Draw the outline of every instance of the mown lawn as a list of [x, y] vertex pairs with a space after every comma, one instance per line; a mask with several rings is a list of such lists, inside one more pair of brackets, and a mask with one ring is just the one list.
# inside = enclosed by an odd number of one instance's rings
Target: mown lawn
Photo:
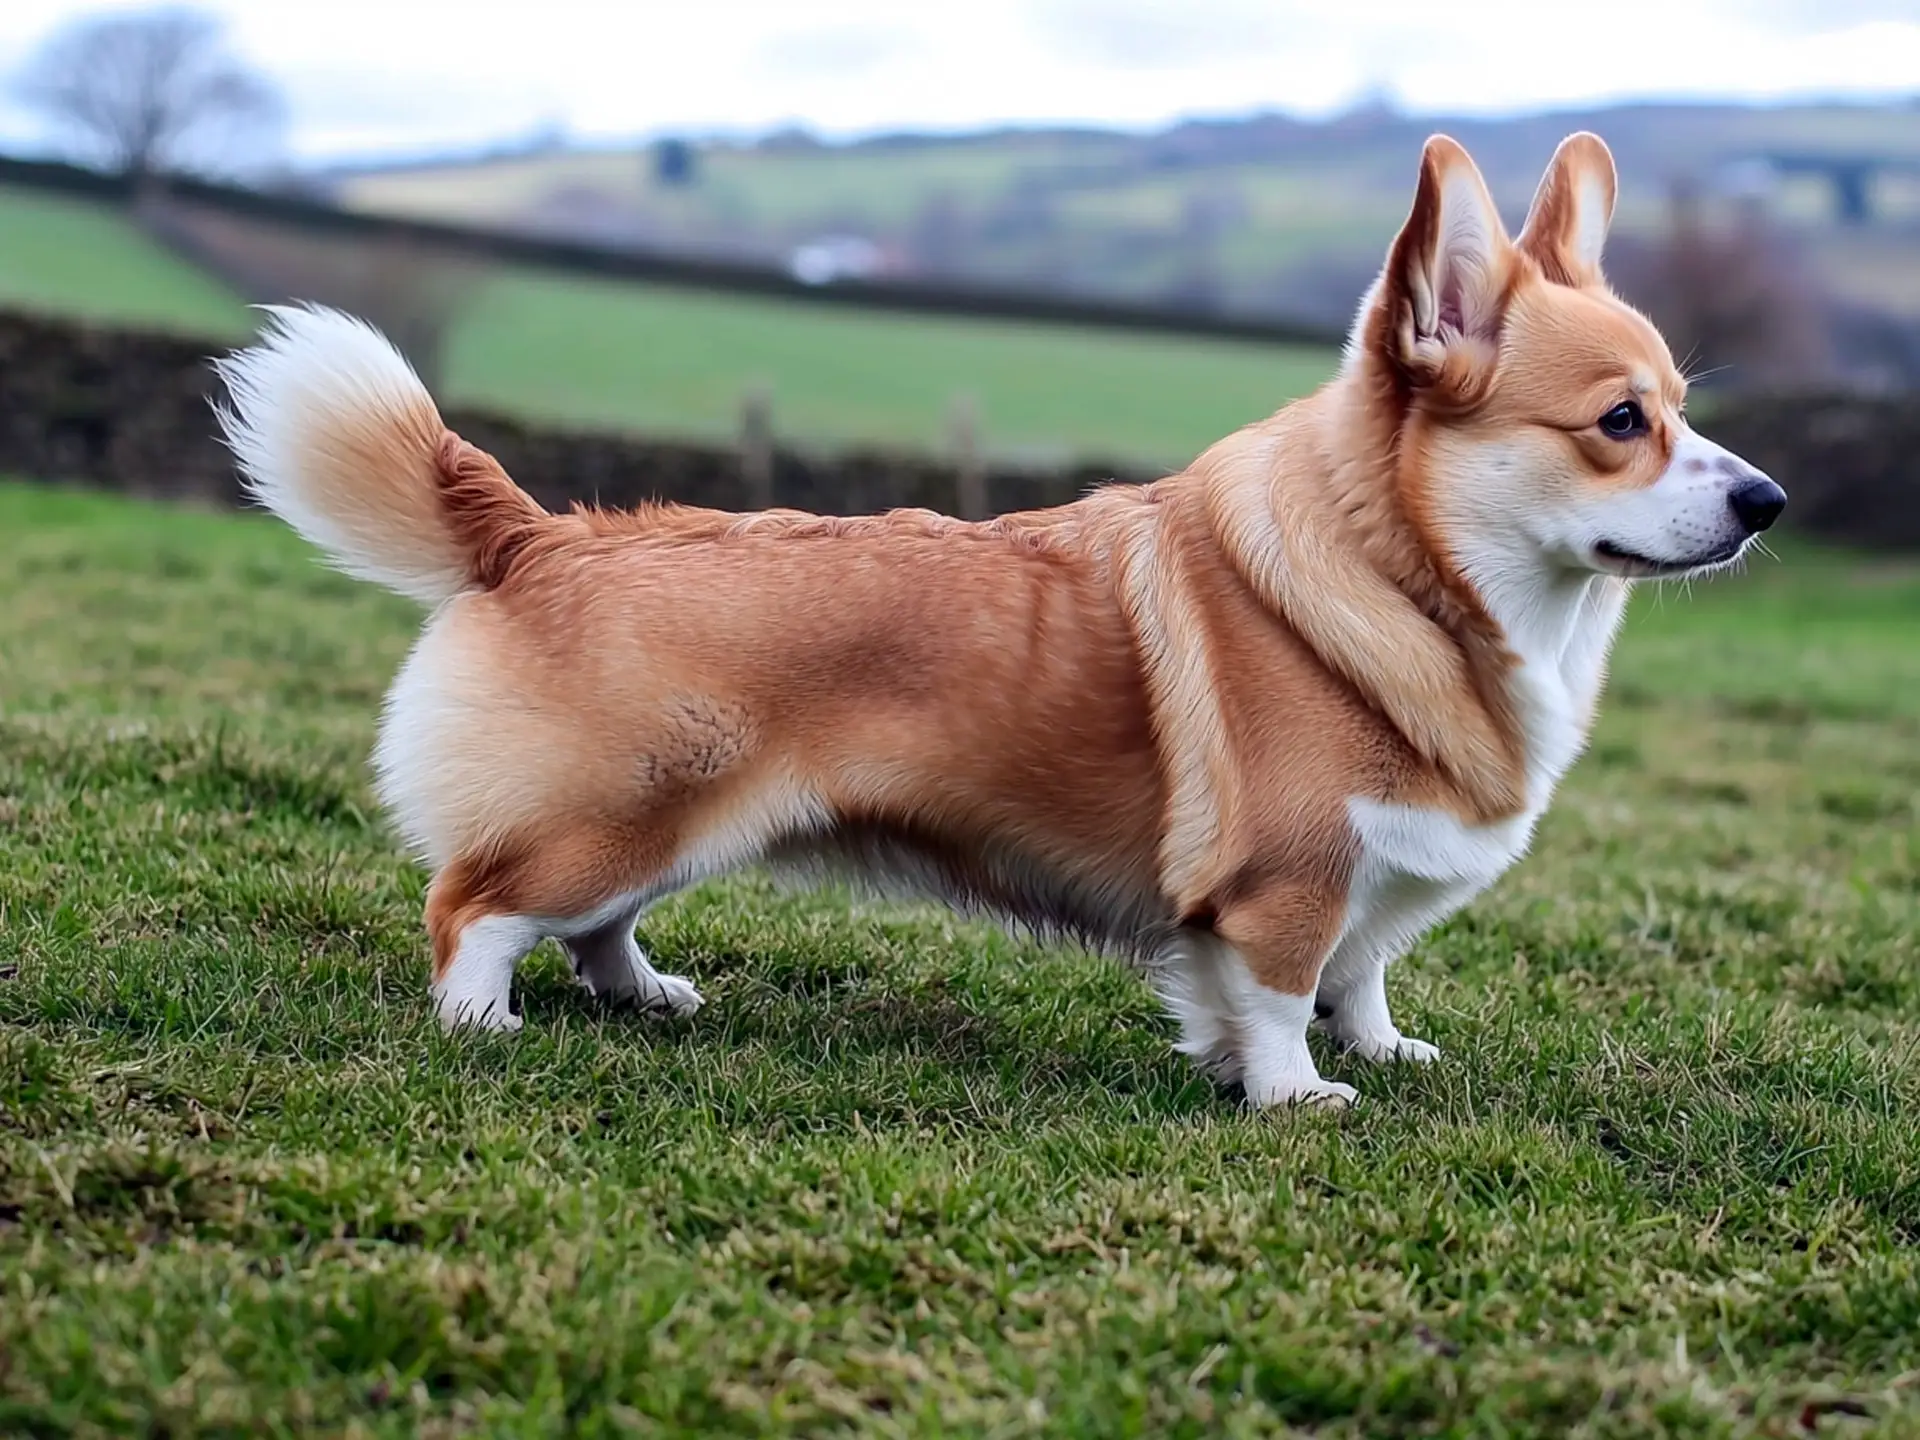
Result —
[[1844, 564], [1791, 543], [1752, 576], [1643, 599], [1627, 631], [1602, 731], [1525, 866], [1413, 956], [1392, 984], [1401, 1023], [1447, 1051], [1427, 1072], [1327, 1065], [1364, 1094], [1349, 1114], [1244, 1114], [1192, 1076], [1146, 990], [1120, 970], [915, 910], [782, 896], [752, 880], [700, 890], [651, 914], [643, 938], [709, 1002], [690, 1022], [656, 1023], [596, 1007], [545, 951], [523, 976], [520, 1036], [450, 1042], [425, 1005], [420, 877], [370, 812], [363, 765], [378, 695], [410, 637], [409, 608], [325, 572], [275, 524], [0, 486], [0, 1434], [486, 1433], [1265, 1434], [1289, 1425], [1321, 1435], [1911, 1434], [1920, 1429], [1920, 952], [1920, 570]]

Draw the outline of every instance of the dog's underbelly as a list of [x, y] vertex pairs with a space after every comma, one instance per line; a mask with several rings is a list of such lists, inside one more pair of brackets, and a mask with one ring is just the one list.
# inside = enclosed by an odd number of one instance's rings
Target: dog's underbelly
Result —
[[1046, 937], [1071, 940], [1095, 950], [1125, 958], [1144, 959], [1153, 955], [1177, 929], [1171, 907], [1145, 877], [1073, 871], [1009, 843], [963, 843], [914, 827], [881, 821], [842, 819], [820, 830], [780, 838], [768, 847], [764, 858], [773, 870], [807, 882], [839, 878], [891, 898], [929, 900]]

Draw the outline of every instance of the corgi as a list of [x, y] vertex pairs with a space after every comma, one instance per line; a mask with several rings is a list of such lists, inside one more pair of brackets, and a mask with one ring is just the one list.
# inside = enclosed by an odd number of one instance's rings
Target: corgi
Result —
[[1688, 425], [1685, 381], [1655, 327], [1611, 292], [1601, 271], [1617, 180], [1605, 143], [1581, 132], [1558, 147], [1517, 238], [1508, 233], [1474, 161], [1445, 135], [1425, 144], [1409, 214], [1359, 309], [1336, 374], [1321, 390], [1217, 442], [1180, 474], [978, 524], [916, 510], [840, 519], [783, 510], [741, 515], [674, 505], [550, 514], [454, 432], [399, 352], [359, 319], [320, 307], [275, 308], [255, 343], [215, 362], [230, 392], [217, 417], [250, 493], [349, 572], [417, 599], [432, 615], [388, 693], [373, 761], [382, 805], [433, 872], [425, 913], [433, 1000], [445, 1025], [517, 1030], [509, 986], [518, 964], [546, 938], [559, 941], [588, 991], [679, 1016], [702, 1004], [692, 982], [657, 970], [634, 936], [642, 910], [669, 893], [750, 864], [852, 878], [1085, 944], [1143, 967], [1179, 1026], [1178, 1050], [1254, 1105], [1351, 1102], [1355, 1089], [1318, 1073], [1309, 1030], [1368, 1061], [1433, 1062], [1436, 1048], [1396, 1028], [1384, 982], [1393, 960], [1521, 859], [1556, 786], [1585, 746], [1631, 584], [1727, 567], [1783, 512], [1780, 486]]

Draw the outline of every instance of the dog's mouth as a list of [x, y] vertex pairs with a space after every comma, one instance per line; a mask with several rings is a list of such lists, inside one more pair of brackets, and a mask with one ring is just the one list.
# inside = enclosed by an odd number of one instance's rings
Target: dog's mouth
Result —
[[1604, 572], [1632, 579], [1674, 578], [1720, 567], [1738, 557], [1747, 542], [1743, 539], [1703, 555], [1679, 561], [1658, 560], [1603, 539], [1596, 543], [1593, 550], [1596, 567]]

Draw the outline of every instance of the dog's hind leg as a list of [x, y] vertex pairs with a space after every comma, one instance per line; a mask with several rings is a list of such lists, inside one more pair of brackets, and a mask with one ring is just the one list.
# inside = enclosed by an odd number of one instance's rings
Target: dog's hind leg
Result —
[[543, 939], [556, 938], [568, 947], [576, 972], [595, 994], [629, 996], [676, 1013], [691, 1013], [699, 998], [688, 983], [653, 971], [631, 936], [642, 898], [660, 893], [665, 857], [627, 832], [590, 823], [544, 827], [455, 859], [436, 874], [429, 893], [426, 918], [434, 954], [431, 990], [442, 1025], [513, 1030], [523, 1023], [509, 1008], [509, 989], [516, 967]]
[[469, 919], [447, 942], [436, 937], [436, 954], [431, 991], [441, 1024], [448, 1029], [466, 1025], [485, 1030], [518, 1030], [524, 1021], [510, 1007], [510, 983], [517, 966], [544, 938], [543, 928], [529, 916], [490, 914]]
[[597, 997], [634, 1003], [644, 1010], [683, 1017], [699, 1010], [703, 999], [690, 981], [656, 971], [633, 933], [641, 908], [632, 905], [611, 921], [586, 932], [562, 937], [577, 977], [589, 992]]

